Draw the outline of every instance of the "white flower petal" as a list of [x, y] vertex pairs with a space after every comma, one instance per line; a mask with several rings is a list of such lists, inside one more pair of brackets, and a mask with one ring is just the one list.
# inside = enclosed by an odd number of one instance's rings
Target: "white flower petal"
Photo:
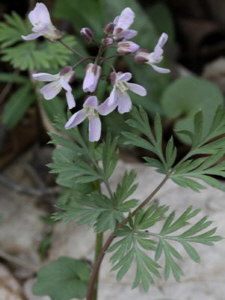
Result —
[[88, 107], [95, 108], [95, 110], [98, 106], [98, 100], [96, 96], [89, 96], [86, 100], [83, 105], [83, 107]]
[[160, 73], [170, 73], [171, 72], [170, 69], [164, 68], [159, 67], [155, 65], [151, 65], [154, 70]]
[[162, 48], [164, 46], [168, 39], [168, 35], [166, 33], [162, 33], [157, 43], [157, 47], [158, 46]]
[[130, 97], [127, 93], [121, 93], [121, 94], [118, 101], [118, 110], [120, 114], [126, 113], [130, 111], [132, 107], [132, 103]]
[[120, 37], [122, 37], [126, 39], [126, 40], [131, 39], [136, 36], [138, 32], [135, 30], [123, 30], [125, 31], [121, 32]]
[[99, 105], [98, 109], [97, 109], [99, 114], [102, 115], [107, 115], [109, 114], [116, 109], [117, 105], [118, 105], [116, 101], [114, 104], [110, 105], [109, 102], [109, 98], [107, 98], [103, 103]]
[[125, 72], [127, 73], [124, 73], [117, 75], [116, 82], [123, 81], [128, 81], [132, 78], [132, 74], [129, 72]]
[[54, 98], [61, 90], [61, 86], [59, 80], [55, 81], [54, 81], [46, 85], [40, 89], [41, 94], [43, 94], [43, 96], [46, 100], [50, 100]]
[[60, 83], [63, 88], [68, 92], [71, 92], [72, 90], [72, 89], [69, 83], [66, 81], [64, 77], [61, 77], [60, 79]]
[[47, 8], [43, 3], [36, 3], [36, 5], [34, 9], [30, 12], [28, 16], [30, 21], [31, 22], [33, 26], [40, 25], [38, 24], [43, 23], [47, 24], [51, 23], [51, 21], [48, 9]]
[[122, 28], [123, 30], [127, 30], [134, 21], [135, 15], [131, 8], [128, 7], [124, 9], [121, 13], [116, 24], [117, 29], [118, 28]]
[[41, 36], [43, 35], [40, 33], [33, 33], [31, 34], [30, 34], [26, 36], [21, 35], [21, 37], [25, 40], [32, 40], [36, 39]]
[[53, 74], [45, 73], [35, 73], [37, 74], [33, 74], [32, 77], [36, 80], [45, 82], [46, 81], [54, 81], [58, 79], [59, 79], [60, 75], [59, 77], [59, 74], [51, 75]]
[[74, 97], [71, 91], [68, 91], [66, 94], [67, 104], [69, 109], [71, 109], [75, 107], [76, 105]]
[[68, 129], [75, 127], [84, 121], [86, 117], [86, 113], [84, 109], [81, 109], [81, 110], [72, 115], [65, 125], [65, 128]]
[[117, 103], [118, 95], [118, 89], [114, 86], [109, 96], [109, 105], [114, 105], [112, 104]]
[[97, 116], [90, 116], [89, 119], [89, 141], [91, 142], [98, 141], [100, 139], [101, 135], [101, 121], [99, 117]]
[[146, 89], [142, 86], [137, 84], [131, 83], [127, 83], [128, 88], [133, 92], [136, 94], [137, 94], [141, 96], [146, 96], [147, 94], [147, 93]]

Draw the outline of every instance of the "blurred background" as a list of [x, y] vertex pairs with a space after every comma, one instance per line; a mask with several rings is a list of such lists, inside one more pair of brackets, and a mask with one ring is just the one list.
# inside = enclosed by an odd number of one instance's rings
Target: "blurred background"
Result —
[[[66, 118], [66, 102], [62, 93], [52, 101], [45, 101], [39, 92], [40, 85], [30, 79], [33, 72], [58, 73], [63, 66], [75, 64], [78, 59], [60, 44], [52, 43], [41, 38], [34, 41], [24, 42], [20, 36], [31, 32], [31, 26], [26, 17], [37, 1], [26, 1], [0, 0], [0, 194], [1, 208], [0, 256], [7, 269], [2, 265], [2, 272], [9, 275], [11, 271], [22, 282], [31, 277], [35, 270], [35, 265], [47, 259], [53, 242], [54, 224], [50, 217], [53, 211], [61, 188], [55, 183], [56, 179], [48, 170], [46, 164], [51, 161], [53, 146], [49, 144], [49, 133], [57, 133], [57, 118]], [[138, 29], [138, 35], [133, 40], [151, 52], [161, 33], [166, 32], [170, 36], [165, 48], [163, 66], [171, 69], [171, 74], [159, 74], [147, 66], [138, 65], [130, 57], [115, 59], [114, 64], [119, 70], [132, 72], [134, 81], [148, 88], [148, 96], [142, 97], [131, 94], [134, 104], [143, 106], [147, 110], [150, 120], [157, 111], [162, 117], [166, 142], [175, 128], [176, 131], [187, 129], [192, 130], [194, 114], [199, 110], [203, 111], [205, 128], [209, 127], [218, 106], [224, 105], [225, 79], [225, 0], [219, 0], [147, 0], [81, 0], [49, 0], [44, 2], [48, 8], [54, 24], [65, 33], [63, 38], [66, 43], [84, 54], [95, 55], [97, 49], [95, 45], [88, 44], [80, 37], [79, 32], [82, 27], [89, 27], [94, 31], [96, 41], [100, 41], [103, 27], [121, 12], [123, 8], [129, 6], [135, 11], [136, 17], [132, 29]], [[119, 134], [124, 130], [129, 130], [124, 123], [130, 114], [120, 115], [112, 113], [104, 119], [105, 124], [113, 136]], [[120, 137], [121, 159], [131, 162], [140, 162], [144, 153], [124, 146], [122, 137]], [[80, 66], [76, 71], [76, 78], [72, 85], [74, 94], [78, 103], [82, 103], [83, 97], [81, 87], [84, 74], [84, 66]], [[189, 139], [180, 133], [176, 133], [176, 143], [181, 157], [191, 145]], [[101, 81], [98, 95], [100, 101], [105, 100], [111, 88], [111, 86]], [[19, 291], [17, 296], [11, 296], [10, 300], [25, 299]], [[2, 291], [1, 300], [6, 300], [7, 292]], [[57, 183], [63, 186], [59, 179]], [[21, 260], [17, 261], [18, 256]]]

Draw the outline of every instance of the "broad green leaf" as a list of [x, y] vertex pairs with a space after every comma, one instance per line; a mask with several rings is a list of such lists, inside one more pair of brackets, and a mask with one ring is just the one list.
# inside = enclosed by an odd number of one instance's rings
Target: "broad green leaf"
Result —
[[[193, 76], [189, 76], [177, 80], [172, 83], [164, 92], [162, 96], [161, 101], [163, 111], [168, 118], [173, 119], [177, 119], [175, 129], [179, 131], [187, 130], [193, 132], [194, 128], [194, 116], [198, 111], [202, 111], [204, 120], [203, 127], [203, 135], [205, 135], [209, 130], [213, 120], [215, 113], [217, 109], [223, 102], [223, 96], [218, 87], [212, 83], [202, 79]], [[177, 133], [182, 140], [182, 141], [190, 143], [190, 139], [186, 136], [181, 133]]]
[[89, 280], [90, 268], [87, 262], [67, 257], [61, 257], [56, 261], [45, 266], [40, 269], [37, 275], [37, 280], [33, 287], [34, 294], [41, 296], [48, 296], [55, 300], [71, 300], [72, 298], [76, 298], [83, 299], [87, 292], [88, 282]]

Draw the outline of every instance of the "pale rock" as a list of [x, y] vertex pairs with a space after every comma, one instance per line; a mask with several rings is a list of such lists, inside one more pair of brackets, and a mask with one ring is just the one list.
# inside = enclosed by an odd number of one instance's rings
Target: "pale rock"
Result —
[[0, 299], [3, 300], [24, 300], [24, 299], [21, 288], [19, 284], [9, 271], [7, 269], [4, 265], [0, 264]]

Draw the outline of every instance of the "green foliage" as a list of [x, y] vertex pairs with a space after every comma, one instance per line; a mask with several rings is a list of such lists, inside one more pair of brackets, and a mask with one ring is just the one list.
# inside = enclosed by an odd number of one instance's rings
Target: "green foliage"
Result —
[[[225, 111], [219, 107], [213, 116], [213, 120], [210, 127], [207, 132], [205, 128], [206, 119], [205, 121], [202, 112], [197, 113], [194, 118], [194, 127], [193, 131], [182, 131], [182, 135], [187, 135], [191, 141], [192, 146], [190, 150], [180, 161], [176, 163], [177, 150], [174, 144], [172, 136], [166, 144], [163, 140], [162, 125], [159, 116], [156, 115], [153, 126], [151, 128], [147, 115], [141, 107], [140, 110], [134, 109], [132, 114], [133, 118], [127, 122], [132, 128], [136, 129], [139, 135], [128, 132], [123, 133], [127, 139], [126, 143], [148, 150], [150, 151], [151, 157], [144, 157], [148, 165], [157, 168], [158, 171], [165, 174], [173, 180], [173, 181], [181, 186], [190, 188], [197, 191], [205, 187], [195, 179], [199, 179], [209, 185], [219, 189], [225, 190], [225, 185], [212, 176], [218, 176], [225, 177], [225, 162], [219, 160], [222, 160], [225, 154], [225, 141], [224, 137], [220, 137], [225, 133]], [[195, 158], [197, 154], [199, 157]]]
[[[22, 70], [31, 70], [38, 69], [36, 70], [45, 69], [50, 69], [51, 67], [56, 68], [62, 67], [69, 63], [71, 59], [71, 54], [68, 49], [67, 49], [62, 45], [58, 43], [52, 43], [48, 41], [44, 41], [40, 43], [36, 43], [34, 40], [29, 42], [23, 42], [13, 47], [4, 49], [1, 51], [3, 55], [2, 57], [2, 61], [10, 62], [14, 68], [18, 68]], [[75, 41], [73, 37], [69, 36], [64, 39], [68, 45], [73, 46], [75, 45]], [[26, 59], [23, 58], [26, 57]]]
[[[175, 129], [178, 131], [184, 130], [193, 131], [193, 125], [194, 115], [200, 110], [202, 111], [203, 115], [205, 121], [203, 131], [206, 132], [209, 130], [211, 124], [218, 106], [223, 105], [223, 96], [221, 92], [218, 87], [214, 84], [205, 80], [193, 76], [189, 76], [177, 80], [172, 83], [164, 92], [161, 99], [162, 108], [167, 118], [174, 119], [176, 120]], [[180, 139], [186, 143], [190, 144], [190, 140], [188, 136], [184, 135], [181, 133], [177, 133]]]
[[103, 175], [105, 179], [109, 179], [115, 169], [119, 156], [118, 157], [117, 146], [117, 139], [112, 139], [110, 135], [108, 135], [105, 142], [103, 142], [102, 149], [102, 155], [103, 173], [105, 175]]
[[83, 261], [67, 257], [61, 257], [56, 261], [42, 267], [38, 273], [37, 281], [33, 287], [33, 292], [37, 295], [43, 296], [45, 295], [49, 296], [53, 300], [69, 300], [73, 298], [77, 298], [81, 299], [85, 297], [87, 291], [90, 269], [87, 263]]
[[[224, 159], [225, 151], [225, 141], [224, 137], [220, 137], [225, 133], [225, 110], [219, 107], [213, 118], [213, 121], [210, 128], [205, 132], [205, 124], [202, 111], [196, 114], [194, 120], [194, 132], [182, 131], [182, 133], [188, 135], [191, 140], [192, 147], [183, 159], [174, 167], [174, 171], [171, 177], [173, 181], [184, 187], [190, 187], [197, 191], [205, 187], [198, 182], [193, 180], [193, 179], [197, 178], [203, 181], [207, 184], [219, 189], [225, 190], [224, 184], [212, 176], [218, 176], [225, 177], [225, 163]], [[194, 157], [197, 155], [201, 157], [198, 158]]]
[[58, 209], [62, 210], [54, 215], [54, 219], [57, 220], [62, 219], [67, 222], [72, 221], [76, 221], [77, 224], [90, 224], [95, 226], [97, 232], [103, 232], [110, 229], [114, 232], [117, 222], [121, 222], [124, 218], [124, 212], [128, 212], [137, 205], [137, 200], [128, 200], [135, 190], [137, 186], [134, 182], [136, 174], [132, 171], [129, 173], [125, 173], [121, 183], [117, 187], [116, 191], [111, 198], [107, 197], [99, 192], [95, 192], [89, 193], [86, 191], [83, 193], [74, 192], [73, 196], [73, 200], [66, 203], [63, 200], [63, 203], [58, 205]]
[[123, 214], [120, 210], [119, 211], [120, 207], [114, 205], [113, 200], [97, 192], [94, 192], [85, 196], [81, 195], [76, 197], [76, 202], [66, 206], [59, 206], [60, 210], [61, 209], [65, 211], [55, 214], [55, 219], [63, 219], [68, 222], [69, 221], [76, 221], [77, 224], [90, 224], [95, 226], [97, 232], [103, 232], [107, 230], [114, 230], [116, 225], [117, 220], [119, 222], [123, 220]]
[[109, 249], [108, 252], [114, 252], [110, 259], [113, 265], [112, 270], [118, 270], [117, 279], [120, 280], [127, 272], [134, 262], [136, 269], [136, 274], [133, 283], [132, 287], [134, 288], [140, 285], [147, 291], [149, 287], [149, 285], [154, 283], [154, 277], [160, 277], [159, 269], [160, 265], [157, 263], [150, 257], [146, 254], [146, 250], [151, 251], [156, 251], [156, 242], [149, 238], [149, 234], [142, 230], [152, 226], [156, 223], [162, 219], [165, 212], [168, 208], [164, 206], [152, 205], [145, 212], [141, 210], [135, 215], [133, 219], [130, 216], [129, 221], [129, 225], [124, 226], [116, 232], [116, 237], [120, 239], [114, 243]]
[[144, 138], [140, 136], [135, 133], [127, 132], [122, 133], [126, 138], [126, 143], [135, 146], [140, 147], [149, 151], [157, 156], [157, 158], [145, 158], [148, 163], [148, 165], [156, 167], [160, 172], [167, 174], [170, 170], [175, 161], [176, 157], [176, 149], [174, 145], [172, 137], [167, 144], [166, 149], [166, 154], [164, 154], [162, 146], [163, 142], [162, 137], [163, 139], [162, 132], [162, 126], [161, 119], [157, 113], [154, 120], [153, 130], [150, 126], [147, 113], [140, 107], [138, 111], [135, 107], [132, 112], [132, 118], [126, 122], [133, 128], [137, 130], [140, 135], [144, 135], [146, 137]]
[[13, 45], [14, 44], [19, 41], [21, 41], [21, 35], [25, 35], [28, 34], [28, 30], [27, 25], [24, 21], [16, 12], [12, 12], [12, 14], [10, 15], [4, 15], [5, 21], [0, 23], [0, 42], [1, 48], [6, 48]]
[[[165, 260], [164, 271], [164, 278], [168, 279], [171, 272], [175, 278], [178, 282], [183, 274], [183, 272], [177, 263], [182, 257], [176, 249], [171, 243], [173, 241], [181, 244], [186, 252], [192, 260], [196, 262], [200, 262], [200, 257], [198, 253], [194, 247], [189, 243], [199, 243], [207, 245], [213, 245], [214, 242], [221, 240], [221, 237], [214, 235], [217, 228], [210, 229], [206, 229], [213, 223], [210, 221], [208, 221], [207, 217], [203, 217], [197, 222], [193, 225], [190, 225], [190, 220], [199, 214], [200, 210], [189, 207], [185, 211], [180, 217], [175, 220], [175, 212], [172, 212], [165, 221], [160, 233], [156, 235], [159, 239], [155, 254], [155, 259], [157, 260], [163, 255]], [[186, 226], [190, 227], [180, 234], [176, 235], [171, 235], [179, 230], [184, 228]]]
[[[140, 285], [147, 291], [149, 287], [154, 281], [154, 277], [160, 277], [160, 270], [162, 266], [156, 262], [163, 255], [165, 264], [164, 263], [163, 271], [165, 279], [172, 273], [177, 281], [183, 273], [177, 262], [182, 258], [181, 254], [176, 249], [172, 243], [176, 242], [181, 244], [191, 259], [197, 262], [201, 261], [198, 253], [191, 243], [199, 243], [212, 246], [214, 242], [221, 240], [221, 237], [215, 235], [216, 228], [208, 229], [212, 222], [207, 220], [207, 217], [203, 217], [193, 225], [189, 225], [189, 221], [197, 215], [201, 210], [194, 210], [190, 207], [186, 209], [184, 213], [176, 219], [173, 211], [168, 217], [164, 217], [170, 207], [164, 206], [159, 206], [155, 204], [144, 210], [140, 210], [133, 218], [129, 217], [129, 223], [116, 232], [117, 241], [110, 247], [108, 251], [113, 253], [111, 259], [113, 266], [112, 270], [118, 270], [117, 279], [120, 280], [127, 272], [133, 263], [136, 267], [136, 272], [133, 284], [133, 288]], [[160, 221], [164, 222], [161, 230], [158, 234], [149, 232], [148, 228], [153, 226]], [[176, 235], [170, 235], [187, 226], [190, 227], [184, 231]], [[155, 259], [148, 256], [155, 254]]]
[[[21, 70], [38, 70], [40, 69], [45, 70], [50, 69], [57, 70], [57, 68], [64, 66], [70, 62], [72, 56], [69, 50], [62, 45], [58, 43], [52, 43], [46, 40], [42, 42], [32, 41], [27, 42], [22, 40], [21, 35], [26, 35], [31, 31], [30, 27], [26, 23], [19, 15], [14, 12], [10, 15], [5, 15], [5, 22], [0, 22], [0, 45], [2, 57], [1, 56], [2, 61], [10, 62], [14, 68], [18, 68]], [[73, 46], [76, 44], [75, 39], [71, 36], [67, 36], [63, 39], [69, 46]]]
[[9, 129], [13, 128], [22, 118], [26, 112], [28, 108], [35, 100], [35, 99], [31, 90], [31, 85], [28, 83], [21, 87], [15, 92], [11, 95], [8, 101], [4, 107], [2, 121], [2, 122], [8, 130]]

